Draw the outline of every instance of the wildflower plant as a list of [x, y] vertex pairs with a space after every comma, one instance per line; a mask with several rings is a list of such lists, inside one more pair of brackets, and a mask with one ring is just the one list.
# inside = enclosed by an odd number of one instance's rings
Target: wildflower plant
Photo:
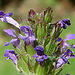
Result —
[[53, 14], [53, 10], [49, 7], [47, 8], [40, 13], [38, 13], [31, 9], [28, 13], [27, 17], [26, 19], [22, 19], [22, 22], [20, 24], [11, 17], [12, 15], [12, 13], [9, 13], [7, 14], [2, 11], [0, 11], [0, 19], [2, 22], [6, 22], [11, 24], [18, 28], [18, 30], [19, 34], [16, 34], [13, 29], [4, 29], [4, 32], [8, 35], [14, 38], [13, 40], [12, 38], [10, 42], [7, 42], [3, 45], [5, 46], [9, 46], [7, 45], [12, 44], [14, 48], [13, 50], [6, 50], [4, 56], [5, 57], [7, 57], [6, 60], [11, 59], [16, 67], [16, 68], [19, 72], [20, 73], [22, 74], [23, 73], [26, 75], [57, 75], [61, 74], [61, 72], [64, 68], [66, 64], [69, 64], [70, 66], [70, 61], [69, 63], [68, 59], [73, 58], [75, 57], [75, 56], [71, 50], [69, 49], [73, 48], [74, 50], [75, 46], [74, 44], [70, 45], [67, 43], [66, 42], [72, 39], [75, 39], [75, 34], [68, 34], [65, 39], [60, 38], [60, 35], [65, 28], [66, 30], [66, 27], [71, 25], [70, 20], [68, 19], [64, 19], [60, 21], [55, 22], [57, 23], [52, 23]]

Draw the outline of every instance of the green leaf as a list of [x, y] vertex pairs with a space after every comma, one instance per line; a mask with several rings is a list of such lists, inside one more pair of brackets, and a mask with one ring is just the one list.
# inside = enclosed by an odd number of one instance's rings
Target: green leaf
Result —
[[22, 56], [21, 54], [22, 58], [27, 65], [28, 62], [28, 57], [25, 53], [25, 55], [22, 54]]
[[54, 26], [51, 32], [50, 36], [53, 36], [55, 32], [55, 28]]
[[65, 64], [64, 66], [59, 68], [55, 70], [55, 74], [53, 75], [60, 75], [60, 74], [65, 67]]
[[50, 23], [52, 20], [52, 16], [53, 18], [52, 14], [53, 10], [49, 7], [45, 9], [44, 12], [44, 20], [46, 23]]
[[50, 40], [49, 42], [44, 48], [45, 55], [46, 54], [48, 54], [50, 45]]
[[44, 26], [40, 27], [42, 26], [40, 24], [37, 29], [37, 37], [40, 41], [44, 39], [47, 34], [46, 33]]
[[40, 64], [39, 64], [36, 70], [36, 75], [46, 75], [45, 72], [45, 67], [40, 66]]
[[33, 56], [36, 52], [34, 49], [31, 45], [31, 44], [28, 46], [26, 46], [28, 55], [32, 58], [33, 58]]
[[21, 23], [21, 26], [28, 25], [30, 25], [29, 21], [28, 21], [24, 19], [23, 19]]
[[37, 32], [37, 37], [38, 39], [42, 39], [41, 34], [41, 26], [39, 25]]
[[51, 55], [56, 49], [57, 45], [56, 44], [56, 39], [55, 41], [54, 37], [51, 37], [49, 36], [50, 39], [49, 40], [47, 39], [45, 40], [44, 47], [45, 50], [44, 50], [47, 55]]
[[51, 38], [49, 35], [45, 40], [44, 45], [44, 47], [48, 44]]
[[37, 59], [34, 65], [34, 71], [36, 74], [36, 70], [39, 64], [38, 65]]
[[63, 69], [62, 68], [54, 75], [60, 75], [60, 74]]
[[29, 70], [28, 66], [24, 60], [23, 60], [22, 56], [19, 56], [18, 64], [17, 64], [19, 69], [20, 69], [21, 72], [25, 72], [25, 74], [29, 74], [30, 71]]

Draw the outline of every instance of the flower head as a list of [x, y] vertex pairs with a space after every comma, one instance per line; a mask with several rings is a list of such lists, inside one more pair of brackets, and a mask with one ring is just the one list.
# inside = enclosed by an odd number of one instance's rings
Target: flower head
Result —
[[33, 49], [36, 50], [37, 53], [33, 55], [34, 58], [39, 62], [45, 61], [43, 60], [48, 58], [48, 56], [44, 54], [44, 49], [42, 47], [38, 46]]
[[6, 50], [4, 56], [5, 57], [7, 57], [6, 60], [11, 59], [14, 63], [16, 66], [17, 62], [17, 55], [14, 50]]
[[28, 46], [29, 44], [29, 43], [33, 46], [34, 46], [35, 36], [33, 32], [32, 31], [29, 26], [21, 26], [20, 31], [21, 31], [26, 35], [24, 36], [20, 35], [19, 37], [24, 40], [25, 40], [25, 42]]
[[68, 59], [73, 58], [75, 57], [75, 56], [71, 50], [69, 49], [67, 49], [66, 53], [65, 51], [63, 55], [60, 55], [60, 58], [59, 58], [55, 67], [56, 68], [58, 68], [65, 64], [65, 63], [70, 64], [68, 60]]
[[9, 42], [7, 42], [3, 45], [7, 46], [11, 43], [16, 47], [20, 48], [19, 47], [20, 41], [18, 37], [16, 36], [14, 31], [10, 29], [4, 29], [4, 32], [8, 35], [12, 37], [15, 37], [15, 39], [13, 39]]
[[2, 22], [6, 22], [11, 24], [18, 28], [19, 28], [19, 23], [17, 22], [11, 17], [13, 14], [12, 12], [7, 14], [7, 13], [2, 12], [4, 11], [0, 11], [0, 19]]
[[64, 19], [59, 22], [61, 25], [61, 29], [63, 27], [65, 30], [67, 26], [66, 27], [66, 23], [68, 26], [71, 25], [70, 20], [68, 19]]

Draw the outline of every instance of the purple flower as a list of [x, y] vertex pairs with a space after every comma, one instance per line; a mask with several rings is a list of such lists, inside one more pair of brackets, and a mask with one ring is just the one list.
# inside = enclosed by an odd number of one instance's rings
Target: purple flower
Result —
[[68, 40], [70, 40], [75, 39], [75, 34], [70, 34], [68, 35], [67, 35], [66, 39], [63, 40], [62, 45], [62, 49], [64, 50], [68, 47], [75, 48], [75, 45], [71, 44], [73, 45], [69, 45], [69, 44], [65, 42]]
[[28, 46], [30, 43], [33, 47], [34, 46], [35, 36], [31, 29], [29, 28], [31, 27], [25, 26], [21, 26], [20, 31], [21, 31], [26, 35], [24, 36], [20, 35], [19, 37], [24, 40], [25, 40], [25, 42]]
[[61, 25], [61, 29], [63, 27], [65, 30], [67, 26], [66, 27], [66, 23], [69, 27], [71, 24], [69, 19], [64, 19], [59, 22]]
[[70, 34], [69, 35], [68, 34], [66, 38], [65, 41], [75, 39], [75, 34]]
[[57, 42], [60, 42], [62, 39], [63, 38], [57, 38]]
[[2, 22], [6, 22], [11, 24], [18, 28], [19, 28], [19, 23], [17, 22], [11, 17], [13, 13], [12, 12], [7, 14], [7, 13], [2, 12], [4, 11], [0, 11], [0, 19]]
[[65, 75], [69, 75], [71, 74], [67, 74]]
[[16, 55], [14, 50], [6, 50], [4, 56], [5, 57], [7, 57], [6, 60], [10, 59], [15, 63], [13, 64], [17, 65], [17, 53]]
[[11, 43], [16, 47], [20, 48], [19, 47], [20, 41], [18, 37], [16, 36], [14, 31], [10, 29], [4, 29], [4, 32], [8, 35], [12, 37], [15, 37], [15, 39], [13, 39], [9, 42], [7, 42], [3, 45], [7, 46]]
[[70, 64], [68, 60], [68, 59], [73, 58], [75, 57], [75, 55], [73, 53], [70, 49], [67, 49], [66, 53], [65, 51], [63, 55], [60, 55], [60, 58], [58, 60], [56, 66], [55, 64], [55, 68], [58, 68], [65, 64], [65, 63]]
[[33, 49], [36, 50], [37, 53], [32, 56], [39, 62], [42, 62], [43, 60], [48, 58], [48, 56], [44, 54], [44, 50], [43, 47], [38, 46]]

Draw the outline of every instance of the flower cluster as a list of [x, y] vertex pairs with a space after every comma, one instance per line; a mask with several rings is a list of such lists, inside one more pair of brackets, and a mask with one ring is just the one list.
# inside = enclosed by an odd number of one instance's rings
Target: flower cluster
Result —
[[38, 62], [42, 62], [43, 60], [48, 58], [48, 56], [44, 54], [44, 49], [42, 47], [38, 46], [33, 49], [36, 50], [37, 53], [33, 55], [34, 59], [35, 57]]
[[62, 54], [64, 55], [60, 55], [60, 58], [59, 58], [55, 67], [58, 68], [65, 64], [65, 63], [70, 64], [68, 60], [68, 59], [73, 58], [75, 57], [75, 56], [71, 50], [70, 49], [66, 49], [68, 50]]
[[[64, 19], [60, 21], [56, 21], [58, 22], [52, 24], [52, 14], [53, 11], [50, 7], [46, 8], [43, 12], [39, 14], [35, 12], [35, 11], [31, 9], [28, 13], [28, 15], [27, 19], [23, 19], [23, 20], [25, 23], [20, 24], [11, 17], [13, 13], [7, 13], [9, 14], [2, 12], [4, 11], [0, 11], [0, 20], [3, 22], [9, 23], [13, 25], [18, 28], [19, 34], [16, 34], [14, 30], [12, 29], [4, 29], [4, 32], [8, 35], [14, 38], [13, 40], [12, 38], [10, 42], [6, 42], [4, 45], [4, 46], [8, 46], [11, 42], [14, 48], [14, 50], [6, 50], [5, 55], [4, 53], [4, 57], [7, 57], [6, 60], [11, 59], [17, 67], [19, 69], [20, 73], [23, 72], [26, 74], [31, 74], [31, 73], [39, 75], [59, 75], [62, 70], [61, 70], [66, 63], [69, 64], [70, 64], [68, 60], [68, 59], [73, 58], [75, 57], [75, 56], [71, 50], [70, 48], [75, 48], [75, 45], [73, 44], [71, 45], [67, 43], [66, 42], [70, 40], [75, 39], [75, 34], [68, 34], [65, 39], [60, 38], [60, 33], [61, 35], [62, 30], [66, 29], [66, 27], [71, 25], [70, 20], [68, 19]], [[57, 73], [56, 70], [58, 69], [59, 69]], [[70, 74], [65, 74], [68, 75]]]

